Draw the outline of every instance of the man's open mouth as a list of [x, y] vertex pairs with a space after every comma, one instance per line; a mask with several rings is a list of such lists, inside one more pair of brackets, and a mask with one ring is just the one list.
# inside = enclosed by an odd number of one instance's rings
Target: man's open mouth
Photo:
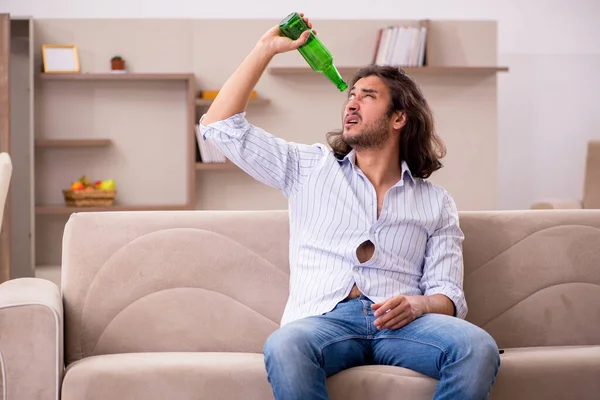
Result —
[[350, 125], [357, 124], [359, 121], [359, 117], [355, 115], [351, 115], [346, 117], [344, 123], [346, 125]]

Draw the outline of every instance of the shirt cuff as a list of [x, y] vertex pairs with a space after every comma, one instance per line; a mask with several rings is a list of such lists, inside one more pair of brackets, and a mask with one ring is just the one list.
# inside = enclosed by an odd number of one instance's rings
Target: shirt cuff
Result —
[[202, 115], [199, 121], [200, 134], [204, 140], [214, 132], [222, 132], [227, 134], [231, 138], [242, 138], [251, 127], [245, 116], [246, 116], [246, 112], [240, 112], [220, 121], [216, 121], [207, 125], [202, 124], [206, 114]]
[[464, 293], [460, 290], [452, 287], [444, 286], [436, 287], [427, 290], [423, 295], [429, 296], [439, 294], [445, 295], [447, 297], [453, 302], [455, 309], [455, 316], [461, 319], [465, 319], [468, 311], [468, 309], [464, 295]]

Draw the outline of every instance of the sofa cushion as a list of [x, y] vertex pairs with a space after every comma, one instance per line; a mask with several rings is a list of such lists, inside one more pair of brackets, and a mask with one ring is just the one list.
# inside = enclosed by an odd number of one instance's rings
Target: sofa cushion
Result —
[[[600, 346], [571, 346], [561, 347], [547, 347], [508, 349], [501, 356], [501, 366], [489, 400], [500, 399], [523, 400], [571, 399], [586, 400], [597, 399], [600, 392]], [[374, 366], [366, 366], [346, 370], [330, 378], [328, 382], [328, 386], [332, 399], [376, 399], [380, 400], [431, 399], [434, 392], [437, 381], [411, 371], [401, 368]]]
[[527, 211], [474, 212], [461, 214], [461, 226], [465, 233], [464, 252], [465, 273], [464, 286], [469, 312], [467, 320], [488, 331], [501, 348], [518, 348], [548, 346], [577, 346], [600, 345], [600, 314], [597, 309], [600, 298], [600, 240], [600, 213], [589, 210], [539, 210]]
[[271, 389], [266, 377], [262, 353], [219, 353], [181, 352], [179, 353], [133, 353], [93, 356], [79, 360], [68, 367], [63, 381], [62, 400], [93, 400], [118, 399], [122, 400], [195, 399], [231, 399], [240, 398], [267, 399], [272, 398]]
[[[273, 399], [271, 388], [267, 380], [262, 353], [210, 353], [190, 352], [186, 353], [136, 353], [96, 356], [85, 358], [70, 365], [67, 370], [62, 389], [62, 400], [88, 400], [114, 398], [126, 400], [143, 398], [147, 400], [171, 398], [185, 399], [222, 399], [249, 398], [258, 400]], [[500, 372], [492, 391], [491, 399], [531, 400], [544, 399], [596, 399], [600, 389], [600, 346], [583, 346], [579, 347], [559, 347], [508, 349], [502, 356]], [[379, 400], [431, 399], [438, 381], [404, 368], [380, 366], [361, 366], [344, 371], [327, 379], [327, 387], [332, 400], [346, 400], [375, 398]]]
[[501, 357], [501, 365], [497, 380], [493, 388], [490, 400], [499, 399], [524, 400], [572, 399], [585, 400], [597, 399], [600, 392], [600, 346], [569, 346], [561, 347], [550, 347], [508, 349]]
[[268, 335], [278, 327], [287, 299], [289, 278], [287, 240], [289, 227], [286, 212], [265, 212], [142, 211], [136, 212], [74, 213], [65, 228], [63, 262], [63, 292], [65, 315], [65, 360], [67, 364], [85, 357], [108, 354], [155, 352], [260, 352]]
[[[122, 400], [137, 399], [151, 400], [156, 399], [195, 399], [228, 400], [240, 398], [255, 399], [273, 399], [272, 390], [268, 382], [262, 354], [254, 353], [135, 353], [95, 356], [82, 359], [70, 365], [67, 369], [62, 389], [62, 400], [118, 399]], [[376, 398], [380, 400], [431, 399], [437, 381], [404, 368], [375, 366], [364, 366], [345, 371], [329, 379], [327, 384], [332, 400], [346, 400]]]

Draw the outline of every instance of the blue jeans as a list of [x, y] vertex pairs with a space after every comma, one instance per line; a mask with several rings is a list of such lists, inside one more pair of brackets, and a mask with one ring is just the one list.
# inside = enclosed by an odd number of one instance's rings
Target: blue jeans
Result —
[[294, 321], [273, 332], [265, 343], [264, 354], [268, 377], [276, 400], [329, 400], [325, 384], [326, 378], [348, 368], [366, 364], [399, 366], [439, 379], [434, 398], [438, 400], [447, 399], [487, 399], [500, 365], [499, 349], [490, 335], [479, 327], [458, 318], [437, 314], [427, 314], [397, 330], [377, 330], [374, 324], [374, 317], [369, 298], [362, 297], [339, 303], [331, 312]]

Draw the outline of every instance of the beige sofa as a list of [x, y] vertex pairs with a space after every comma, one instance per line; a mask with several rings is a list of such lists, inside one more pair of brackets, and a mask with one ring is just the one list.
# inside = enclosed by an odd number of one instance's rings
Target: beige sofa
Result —
[[[286, 211], [252, 211], [242, 212], [175, 211], [162, 212], [84, 213], [72, 214], [64, 233], [62, 293], [51, 282], [27, 277], [0, 284], [0, 345], [4, 386], [8, 400], [77, 399], [273, 399], [263, 364], [262, 348], [267, 336], [276, 329], [286, 301], [288, 276], [288, 216]], [[461, 224], [465, 234], [465, 290], [470, 309], [468, 319], [491, 333], [505, 353], [491, 399], [598, 399], [600, 380], [600, 211], [593, 210], [469, 212], [461, 213]], [[328, 379], [328, 388], [332, 399], [431, 399], [437, 380], [397, 367], [365, 366], [345, 371]]]

